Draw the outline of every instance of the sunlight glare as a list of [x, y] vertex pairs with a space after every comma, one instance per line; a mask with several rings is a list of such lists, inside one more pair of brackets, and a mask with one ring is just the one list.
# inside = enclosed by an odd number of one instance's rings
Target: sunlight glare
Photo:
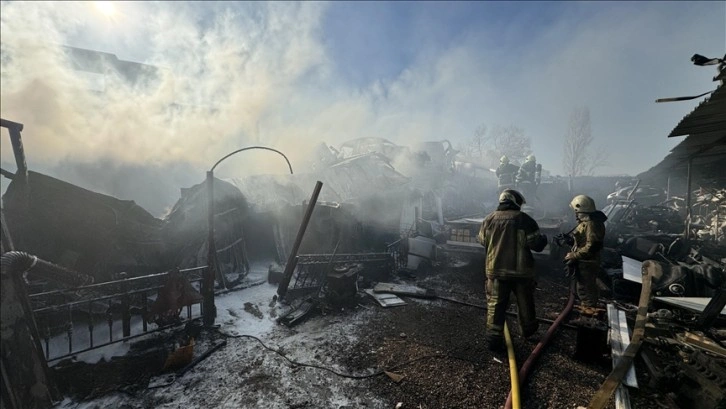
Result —
[[98, 11], [107, 17], [109, 17], [113, 16], [115, 12], [115, 8], [111, 1], [97, 1], [96, 0], [95, 5]]

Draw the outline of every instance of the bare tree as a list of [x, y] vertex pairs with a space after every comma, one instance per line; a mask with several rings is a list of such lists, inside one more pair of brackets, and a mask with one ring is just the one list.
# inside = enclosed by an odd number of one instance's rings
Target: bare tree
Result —
[[525, 157], [531, 153], [531, 142], [530, 138], [526, 136], [523, 129], [513, 125], [505, 127], [496, 126], [490, 134], [489, 139], [492, 147], [495, 152], [500, 155], [506, 155], [512, 162], [522, 162]]
[[485, 147], [487, 143], [487, 136], [486, 138], [487, 130], [487, 126], [483, 124], [475, 129], [474, 135], [471, 141], [471, 152], [477, 155], [479, 159], [482, 159], [484, 155]]
[[512, 125], [507, 127], [495, 126], [491, 129], [486, 125], [482, 124], [477, 127], [472, 138], [466, 144], [460, 144], [458, 149], [463, 155], [483, 161], [497, 161], [501, 155], [506, 155], [514, 162], [521, 162], [531, 151], [531, 141], [529, 137], [525, 136], [523, 129]]
[[591, 131], [590, 112], [588, 107], [574, 109], [571, 115], [568, 128], [564, 138], [564, 146], [563, 167], [566, 174], [570, 176], [592, 175], [596, 169], [607, 164], [607, 154], [603, 151], [598, 150], [596, 155], [590, 148], [594, 138]]

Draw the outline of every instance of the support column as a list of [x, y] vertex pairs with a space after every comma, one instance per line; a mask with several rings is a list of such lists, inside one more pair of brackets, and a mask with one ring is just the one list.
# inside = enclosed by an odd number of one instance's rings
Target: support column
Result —
[[216, 273], [216, 251], [214, 225], [214, 215], [215, 211], [214, 200], [214, 190], [213, 185], [214, 179], [214, 175], [213, 171], [208, 171], [206, 180], [208, 192], [208, 242], [207, 269], [204, 274], [204, 278], [202, 281], [202, 294], [204, 298], [203, 303], [203, 322], [205, 326], [212, 326], [216, 317], [216, 309], [214, 301], [214, 284]]

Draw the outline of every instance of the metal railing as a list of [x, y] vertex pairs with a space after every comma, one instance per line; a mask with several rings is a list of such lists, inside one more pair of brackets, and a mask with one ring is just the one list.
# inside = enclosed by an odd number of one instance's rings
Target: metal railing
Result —
[[[122, 278], [117, 280], [67, 289], [60, 289], [42, 292], [29, 295], [31, 306], [42, 340], [46, 360], [50, 362], [177, 326], [182, 321], [167, 325], [159, 325], [149, 321], [150, 303], [153, 303], [169, 272], [126, 278], [124, 273], [119, 274]], [[206, 266], [179, 270], [179, 273], [191, 283], [197, 283], [197, 290]], [[200, 303], [199, 313], [195, 315], [193, 305], [186, 306], [186, 320], [199, 317], [203, 314]], [[64, 334], [67, 339], [67, 352], [58, 350]], [[157, 326], [151, 329], [149, 324]], [[87, 327], [87, 332], [83, 331], [83, 327]], [[113, 328], [120, 322], [120, 327]]]

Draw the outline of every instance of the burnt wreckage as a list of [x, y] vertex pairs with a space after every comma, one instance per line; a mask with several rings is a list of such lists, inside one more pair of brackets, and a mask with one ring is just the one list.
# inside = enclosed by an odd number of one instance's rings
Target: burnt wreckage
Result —
[[[76, 354], [186, 324], [184, 340], [176, 339], [176, 350], [157, 363], [179, 376], [224, 344], [212, 342], [195, 360], [193, 354], [199, 319], [214, 323], [216, 294], [262, 283], [248, 279], [253, 266], [265, 265], [268, 282], [277, 284], [278, 321], [290, 327], [325, 309], [355, 308], [361, 297], [371, 297], [384, 308], [406, 303], [401, 297], [446, 298], [432, 290], [402, 282], [463, 260], [481, 260], [484, 249], [475, 239], [483, 216], [496, 207], [497, 183], [488, 163], [466, 163], [448, 141], [428, 142], [409, 148], [376, 137], [350, 141], [337, 148], [319, 144], [304, 173], [283, 176], [255, 175], [232, 179], [211, 179], [180, 191], [182, 196], [163, 219], [154, 217], [134, 202], [96, 193], [27, 169], [21, 138], [22, 125], [4, 119], [1, 125], [9, 131], [17, 166], [16, 173], [2, 169], [2, 176], [12, 180], [2, 200], [2, 286], [3, 318], [3, 404], [9, 407], [48, 407], [62, 395], [56, 375]], [[721, 62], [718, 88], [674, 129], [670, 137], [688, 135], [661, 163], [632, 179], [543, 177], [527, 210], [550, 238], [561, 237], [574, 225], [565, 200], [586, 187], [608, 216], [603, 264], [598, 280], [608, 304], [596, 317], [579, 316], [572, 324], [577, 331], [576, 359], [601, 360], [603, 351], [612, 357], [614, 369], [589, 406], [603, 407], [613, 392], [622, 407], [628, 406], [628, 387], [646, 386], [663, 392], [664, 399], [675, 407], [721, 408], [726, 406], [726, 275], [726, 182], [721, 165], [726, 157], [726, 99]], [[553, 260], [561, 260], [568, 247], [554, 238], [545, 252]], [[208, 214], [211, 182], [213, 214]]]

